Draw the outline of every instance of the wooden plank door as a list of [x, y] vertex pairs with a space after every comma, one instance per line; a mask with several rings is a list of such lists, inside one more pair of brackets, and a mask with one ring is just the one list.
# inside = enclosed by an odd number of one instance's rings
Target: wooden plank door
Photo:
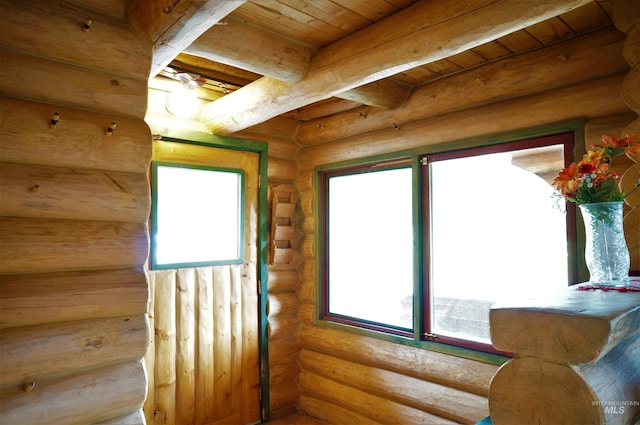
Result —
[[258, 190], [259, 156], [254, 153], [173, 142], [159, 141], [155, 144], [153, 159], [158, 161], [241, 169], [245, 171], [244, 206], [244, 262], [240, 264], [149, 271], [150, 297], [149, 313], [150, 329], [155, 330], [145, 359], [149, 378], [148, 394], [144, 409], [148, 424], [242, 425], [260, 422], [259, 333], [259, 319], [257, 266], [258, 256]]

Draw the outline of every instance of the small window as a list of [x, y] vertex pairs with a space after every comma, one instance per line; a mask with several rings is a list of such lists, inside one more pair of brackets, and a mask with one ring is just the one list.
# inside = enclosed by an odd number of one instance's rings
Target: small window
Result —
[[413, 249], [411, 167], [385, 169], [383, 163], [381, 167], [369, 167], [347, 170], [325, 175], [324, 183], [327, 189], [327, 196], [325, 204], [325, 224], [327, 244], [325, 270], [327, 279], [324, 315], [342, 323], [365, 322], [375, 329], [380, 328], [396, 333], [411, 333], [413, 326]]
[[152, 166], [153, 192], [152, 243], [151, 260], [153, 269], [188, 267], [207, 265], [241, 263], [243, 254], [241, 241], [242, 229], [242, 191], [244, 175], [242, 171], [170, 163], [154, 162]]

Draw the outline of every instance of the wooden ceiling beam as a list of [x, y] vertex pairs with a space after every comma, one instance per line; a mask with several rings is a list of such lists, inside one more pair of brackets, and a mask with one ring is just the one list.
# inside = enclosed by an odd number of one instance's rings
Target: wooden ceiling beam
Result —
[[127, 0], [126, 11], [127, 20], [131, 28], [153, 43], [154, 47], [150, 77], [155, 76], [181, 52], [203, 33], [238, 7], [244, 4], [247, 0], [161, 0], [157, 1], [139, 0]]
[[[433, 62], [464, 51], [584, 5], [592, 0], [552, 0], [541, 2], [506, 0], [487, 0], [479, 6], [478, 0], [463, 0], [456, 2], [422, 1], [392, 16], [329, 46], [333, 51], [340, 52], [342, 46], [352, 50], [345, 54], [341, 54], [316, 65], [312, 58], [311, 69], [302, 80], [291, 84], [269, 77], [264, 77], [208, 105], [203, 111], [202, 122], [213, 134], [229, 134], [252, 126], [274, 117], [320, 100], [339, 95], [344, 92], [382, 79], [418, 66]], [[324, 57], [323, 49], [315, 55], [320, 58]], [[424, 23], [424, 17], [428, 15], [434, 18]], [[372, 45], [371, 34], [377, 34]], [[387, 28], [388, 32], [382, 32], [378, 28]]]
[[[223, 22], [210, 28], [183, 51], [188, 54], [235, 67], [290, 83], [294, 83], [303, 79], [306, 74], [315, 49], [302, 45], [232, 19], [228, 18]], [[398, 107], [408, 96], [410, 87], [393, 80], [375, 82], [341, 93], [336, 97], [386, 109]]]
[[185, 48], [183, 52], [197, 56], [291, 83], [301, 80], [307, 72], [312, 55], [315, 53], [315, 49], [288, 40], [273, 34], [228, 18], [207, 30], [190, 45]]

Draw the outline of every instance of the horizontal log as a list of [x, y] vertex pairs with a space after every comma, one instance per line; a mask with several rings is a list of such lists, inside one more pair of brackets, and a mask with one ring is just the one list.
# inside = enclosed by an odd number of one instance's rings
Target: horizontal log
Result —
[[303, 394], [301, 394], [297, 403], [301, 411], [330, 424], [357, 424], [378, 425], [382, 423], [357, 413], [350, 407], [346, 408], [326, 401]]
[[376, 422], [406, 424], [410, 423], [427, 424], [454, 424], [458, 422], [425, 412], [415, 407], [402, 404], [377, 395], [368, 393], [344, 384], [307, 371], [302, 370], [298, 379], [298, 383], [301, 393], [319, 399], [325, 400], [332, 404], [338, 405], [344, 408], [352, 409], [356, 413]]
[[[3, 161], [30, 164], [40, 164], [53, 166], [83, 168], [140, 173], [147, 172], [151, 158], [152, 146], [150, 130], [143, 120], [120, 117], [26, 101], [0, 96], [0, 157]], [[111, 121], [116, 121], [117, 126], [112, 136], [106, 137], [105, 133]], [[55, 111], [61, 115], [58, 124], [51, 129], [50, 122]]]
[[273, 293], [268, 295], [269, 301], [269, 316], [272, 317], [288, 314], [295, 312], [300, 302], [295, 292], [281, 292], [277, 293]]
[[[147, 80], [124, 75], [98, 71], [27, 55], [2, 47], [0, 51], [2, 62], [0, 69], [0, 93], [6, 96], [26, 99], [44, 103], [53, 103], [57, 105], [135, 118], [144, 119], [147, 103]], [[15, 84], [16, 81], [28, 82], [28, 84]], [[105, 131], [111, 122], [105, 122]]]
[[0, 350], [3, 368], [0, 372], [0, 386], [7, 387], [23, 381], [45, 379], [49, 376], [69, 373], [75, 370], [141, 358], [146, 350], [148, 341], [147, 324], [145, 315], [68, 322], [4, 329], [0, 337]]
[[298, 389], [294, 381], [290, 381], [272, 385], [270, 385], [270, 408], [275, 411], [285, 408], [288, 406], [295, 405], [298, 397]]
[[316, 258], [316, 242], [315, 235], [311, 234], [307, 234], [302, 238], [302, 242], [300, 247], [300, 251], [302, 258], [307, 259], [312, 259]]
[[296, 188], [300, 193], [314, 190], [313, 189], [313, 185], [315, 176], [315, 171], [308, 169], [307, 170], [303, 170], [298, 173], [295, 180]]
[[2, 311], [0, 328], [23, 326], [77, 320], [82, 320], [143, 314], [146, 312], [148, 287], [144, 271], [140, 268], [136, 269], [94, 271], [82, 272], [0, 275], [0, 311]]
[[316, 318], [316, 309], [315, 304], [302, 303], [298, 310], [298, 317], [303, 324], [311, 324], [315, 323]]
[[301, 302], [312, 304], [315, 303], [317, 291], [315, 281], [305, 281], [300, 284], [297, 289], [296, 292]]
[[475, 394], [486, 396], [489, 388], [489, 383], [499, 366], [462, 358], [420, 348], [401, 345], [369, 337], [349, 333], [347, 338], [343, 331], [303, 325], [300, 330], [298, 336], [299, 341], [305, 348], [334, 356], [342, 359], [401, 373], [421, 379], [441, 384]]
[[139, 409], [146, 395], [146, 376], [143, 364], [139, 361], [132, 361], [122, 364], [85, 371], [74, 375], [70, 375], [47, 381], [35, 382], [35, 387], [30, 391], [24, 391], [23, 386], [3, 391], [0, 395], [2, 402], [0, 406], [0, 414], [3, 423], [12, 424], [48, 425], [54, 423], [73, 425], [92, 423], [130, 413]]
[[387, 110], [365, 107], [303, 123], [297, 134], [297, 141], [303, 146], [308, 146], [372, 131], [392, 128], [394, 124], [401, 128], [409, 122], [514, 98], [529, 95], [628, 70], [628, 66], [619, 53], [625, 36], [613, 28], [608, 28], [578, 39], [574, 39], [540, 50], [492, 62], [416, 88], [404, 105], [394, 110]]
[[97, 423], [97, 425], [142, 425], [146, 424], [145, 419], [144, 413], [141, 408], [131, 413], [113, 418]]
[[283, 338], [272, 341], [270, 341], [269, 348], [269, 361], [274, 364], [295, 362], [301, 347], [300, 341], [299, 343], [294, 334], [289, 338]]
[[294, 362], [281, 363], [269, 364], [269, 379], [270, 385], [277, 384], [285, 382], [295, 382], [295, 381], [300, 370], [298, 364], [295, 360]]
[[314, 197], [315, 199], [314, 193], [310, 192], [304, 192], [299, 195], [300, 203], [300, 208], [303, 214], [306, 216], [314, 214], [314, 204], [315, 206]]
[[295, 313], [287, 314], [283, 314], [276, 316], [270, 316], [268, 320], [269, 338], [271, 341], [283, 338], [288, 338], [297, 333], [300, 322], [296, 314], [297, 312], [297, 308]]
[[317, 276], [316, 273], [316, 263], [313, 261], [306, 261], [299, 267], [299, 271], [303, 281], [316, 281]]
[[90, 220], [132, 222], [143, 223], [149, 218], [151, 199], [147, 174], [138, 174], [107, 171], [4, 163], [0, 169], [0, 191], [3, 195], [0, 201], [0, 216]]
[[621, 92], [624, 100], [631, 109], [640, 115], [640, 64], [638, 64], [632, 68], [624, 79]]
[[630, 31], [627, 36], [623, 50], [623, 56], [627, 62], [632, 67], [640, 63], [640, 26], [636, 25]]
[[536, 358], [516, 358], [500, 369], [492, 383], [490, 401], [490, 408], [492, 420], [496, 425], [517, 423], [566, 423], [585, 424], [606, 423], [601, 406], [594, 406], [593, 392], [574, 370], [567, 365]]
[[146, 224], [92, 221], [54, 220], [27, 218], [13, 218], [1, 217], [0, 222], [0, 232], [3, 236], [0, 246], [0, 270], [4, 273], [27, 273], [125, 268], [141, 266], [146, 261], [149, 243], [147, 233]]
[[[133, 76], [146, 81], [149, 75], [152, 49], [150, 43], [138, 37], [118, 18], [114, 18], [99, 13], [94, 9], [89, 10], [67, 2], [62, 6], [56, 2], [39, 2], [3, 2], [3, 15], [12, 17], [3, 21], [3, 30], [0, 34], [0, 43], [15, 50], [22, 50], [58, 61], [71, 63], [86, 67], [99, 69], [117, 74]], [[91, 19], [90, 30], [83, 32], [83, 26], [87, 19]]]
[[615, 0], [613, 6], [612, 19], [617, 28], [618, 28], [624, 32], [629, 32], [630, 29], [640, 21], [640, 12], [637, 7], [637, 3], [633, 0]]
[[269, 293], [283, 291], [290, 291], [294, 290], [297, 285], [299, 281], [299, 277], [297, 271], [293, 270], [268, 270], [268, 289]]
[[309, 350], [303, 349], [300, 354], [299, 361], [301, 369], [355, 388], [368, 394], [373, 394], [392, 401], [417, 408], [425, 412], [463, 423], [475, 423], [489, 415], [488, 401], [486, 397], [470, 393], [413, 377], [375, 367], [360, 364]]
[[[490, 313], [490, 323], [491, 341], [496, 349], [514, 353], [525, 356], [533, 356], [560, 362], [587, 363], [593, 362], [600, 358], [624, 339], [637, 332], [640, 322], [640, 293], [622, 293], [614, 291], [602, 295], [591, 291], [578, 291], [572, 286], [561, 291], [528, 299], [507, 301], [492, 306]], [[540, 335], [552, 335], [552, 338], [540, 338]]]
[[362, 106], [362, 104], [354, 101], [342, 99], [331, 98], [323, 101], [317, 102], [299, 109], [293, 112], [295, 118], [301, 121], [307, 121], [336, 114], [357, 108], [358, 107]]
[[[626, 73], [605, 77], [542, 93], [412, 122], [398, 128], [391, 128], [361, 134], [336, 141], [303, 148], [298, 155], [297, 160], [299, 170], [310, 169], [317, 165], [399, 151], [420, 147], [440, 145], [454, 141], [486, 136], [547, 125], [553, 122], [559, 122], [582, 118], [588, 119], [603, 116], [630, 112], [620, 95], [620, 88]], [[305, 215], [310, 215], [313, 211], [307, 211], [301, 203]]]
[[270, 157], [268, 161], [267, 173], [269, 182], [276, 181], [293, 181], [296, 175], [297, 170], [295, 162], [293, 160]]
[[309, 216], [304, 218], [300, 227], [300, 230], [306, 234], [314, 234], [316, 230], [316, 226], [315, 224], [316, 222], [315, 217], [311, 216], [310, 218]]
[[[252, 134], [276, 137], [291, 141], [290, 149], [297, 150], [296, 135], [300, 124], [298, 120], [283, 116], [277, 116], [261, 123], [255, 125], [244, 130], [235, 133], [234, 136], [243, 137], [244, 134]], [[277, 155], [280, 156], [288, 157], [288, 155]]]

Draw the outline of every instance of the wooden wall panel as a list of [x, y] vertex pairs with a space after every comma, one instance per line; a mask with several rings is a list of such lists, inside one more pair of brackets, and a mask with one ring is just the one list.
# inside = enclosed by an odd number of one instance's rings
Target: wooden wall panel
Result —
[[117, 269], [104, 271], [90, 271], [51, 273], [0, 275], [0, 305], [1, 317], [0, 328], [12, 327], [80, 320], [137, 315], [146, 313], [148, 289], [144, 271], [140, 269]]
[[147, 324], [145, 315], [129, 316], [115, 318], [68, 322], [4, 329], [0, 335], [0, 354], [3, 366], [0, 372], [0, 388], [27, 381], [35, 376], [45, 379], [50, 376], [67, 373], [77, 369], [91, 368], [106, 363], [138, 359], [145, 353], [147, 345]]
[[0, 414], [3, 423], [12, 424], [48, 425], [54, 423], [77, 425], [92, 423], [127, 414], [132, 412], [131, 406], [141, 406], [146, 393], [146, 373], [143, 365], [139, 360], [85, 371], [45, 381], [36, 380], [34, 389], [26, 392], [22, 386], [5, 390], [0, 393]]
[[[37, 164], [53, 166], [139, 173], [147, 172], [151, 157], [151, 133], [144, 121], [122, 117], [107, 113], [103, 114], [39, 103], [31, 102], [0, 96], [0, 157], [2, 161], [26, 164]], [[58, 124], [54, 127], [48, 126], [54, 112], [61, 114]], [[118, 124], [112, 136], [106, 136], [105, 132], [112, 121]]]
[[425, 412], [418, 408], [395, 401], [351, 387], [346, 383], [329, 379], [320, 375], [314, 374], [303, 369], [298, 379], [298, 383], [303, 394], [311, 393], [315, 396], [319, 396], [330, 403], [352, 410], [360, 416], [366, 418], [365, 423], [375, 422], [384, 423], [399, 423], [406, 424], [410, 423], [427, 424], [454, 424], [458, 422]]
[[[62, 106], [143, 119], [146, 111], [147, 99], [146, 87], [148, 80], [86, 68], [82, 68], [72, 65], [25, 54], [3, 47], [0, 51], [0, 56], [3, 60], [0, 69], [0, 92], [6, 96], [22, 98], [42, 103], [54, 103]], [[17, 80], [29, 84], [16, 84]]]
[[0, 201], [0, 215], [5, 216], [62, 219], [82, 218], [87, 220], [131, 222], [136, 223], [144, 222], [148, 217], [151, 202], [147, 174], [140, 174], [81, 169], [29, 165], [25, 164], [4, 164], [0, 171], [0, 191], [3, 195]]
[[146, 224], [138, 223], [38, 219], [28, 218], [0, 217], [0, 232], [3, 236], [3, 242], [0, 246], [0, 269], [5, 273], [22, 273], [45, 272], [136, 267], [144, 263], [147, 257], [148, 245]]
[[442, 145], [453, 141], [493, 135], [516, 129], [528, 129], [580, 118], [596, 118], [601, 116], [628, 113], [629, 109], [620, 96], [620, 88], [626, 73], [621, 73], [528, 96], [514, 98], [503, 102], [480, 106], [431, 118], [411, 122], [396, 129], [391, 127], [342, 139], [302, 149], [297, 157], [299, 170], [306, 170], [318, 165], [415, 148]]
[[243, 265], [234, 265], [149, 271], [152, 291], [155, 295], [153, 306], [153, 320], [155, 325], [154, 380], [150, 395], [151, 399], [145, 405], [145, 415], [148, 421], [161, 424], [174, 424], [251, 423], [259, 417], [259, 396], [258, 349], [255, 334], [258, 325], [251, 320], [257, 315], [257, 301], [246, 294], [255, 293], [255, 288], [243, 275]]
[[[47, 57], [59, 61], [99, 69], [118, 74], [138, 76], [141, 80], [150, 73], [151, 45], [142, 43], [121, 19], [99, 14], [68, 3], [63, 6], [57, 2], [45, 1], [16, 2], [2, 0], [3, 15], [12, 17], [3, 21], [3, 30], [0, 34], [0, 43], [15, 50], [25, 50], [35, 55]], [[89, 31], [82, 31], [87, 18], [92, 18]], [[118, 2], [111, 1], [103, 3], [112, 3], [114, 7]]]

